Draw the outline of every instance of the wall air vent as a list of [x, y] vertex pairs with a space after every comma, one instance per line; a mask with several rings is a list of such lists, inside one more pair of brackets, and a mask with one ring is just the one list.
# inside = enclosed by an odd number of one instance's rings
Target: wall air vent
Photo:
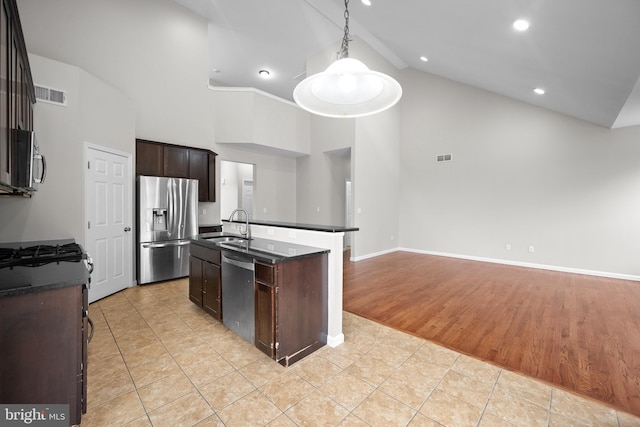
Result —
[[66, 91], [64, 91], [36, 84], [35, 89], [36, 99], [40, 101], [57, 105], [62, 106], [67, 106], [67, 96]]
[[438, 162], [447, 162], [452, 160], [452, 154], [440, 154], [442, 155], [437, 155], [436, 160]]

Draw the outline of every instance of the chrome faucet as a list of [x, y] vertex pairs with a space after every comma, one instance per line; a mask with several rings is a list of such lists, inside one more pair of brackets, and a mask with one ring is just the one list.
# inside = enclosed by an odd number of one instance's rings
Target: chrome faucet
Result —
[[249, 217], [247, 211], [244, 209], [237, 208], [239, 209], [234, 209], [231, 214], [228, 221], [233, 223], [233, 218], [236, 213], [236, 212], [240, 212], [244, 213], [245, 217], [245, 228], [244, 233], [241, 229], [240, 231], [240, 235], [241, 234], [247, 239], [251, 239], [251, 231], [249, 221]]

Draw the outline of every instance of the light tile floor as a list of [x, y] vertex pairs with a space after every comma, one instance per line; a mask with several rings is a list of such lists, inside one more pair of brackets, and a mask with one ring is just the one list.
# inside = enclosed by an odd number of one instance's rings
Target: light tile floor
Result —
[[88, 412], [83, 416], [82, 426], [287, 426], [471, 426], [490, 427], [513, 426], [610, 426], [615, 427], [640, 426], [640, 419], [458, 353], [345, 312], [343, 318], [345, 343], [336, 348], [325, 347], [288, 368], [282, 367], [227, 329], [189, 301], [187, 279], [131, 288], [92, 304], [89, 313], [95, 325], [95, 334], [89, 346], [88, 384]]

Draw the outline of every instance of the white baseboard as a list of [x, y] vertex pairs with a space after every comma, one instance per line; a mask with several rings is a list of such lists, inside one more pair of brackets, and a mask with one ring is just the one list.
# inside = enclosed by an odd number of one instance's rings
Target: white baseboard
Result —
[[400, 248], [393, 248], [395, 249], [391, 249], [379, 252], [369, 254], [357, 257], [351, 257], [350, 260], [353, 261], [360, 261], [366, 259], [375, 257], [391, 253], [401, 250]]
[[330, 347], [334, 348], [344, 343], [344, 338], [345, 338], [343, 333], [338, 334], [340, 335], [335, 336], [331, 336], [327, 335], [327, 345]]
[[556, 266], [515, 261], [463, 255], [407, 248], [396, 248], [389, 250], [383, 251], [358, 257], [351, 258], [352, 261], [358, 261], [390, 253], [398, 251], [402, 251], [454, 258], [493, 263], [531, 268], [586, 275], [634, 281], [640, 281], [640, 276], [591, 270], [580, 269], [568, 267]]

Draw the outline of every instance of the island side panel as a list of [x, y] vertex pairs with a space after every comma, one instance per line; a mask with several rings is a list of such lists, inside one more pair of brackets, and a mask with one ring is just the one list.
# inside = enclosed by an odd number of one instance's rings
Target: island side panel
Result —
[[325, 345], [327, 333], [327, 253], [281, 263], [278, 270], [277, 321], [278, 325], [277, 339], [279, 343], [279, 354], [286, 358], [285, 367]]

